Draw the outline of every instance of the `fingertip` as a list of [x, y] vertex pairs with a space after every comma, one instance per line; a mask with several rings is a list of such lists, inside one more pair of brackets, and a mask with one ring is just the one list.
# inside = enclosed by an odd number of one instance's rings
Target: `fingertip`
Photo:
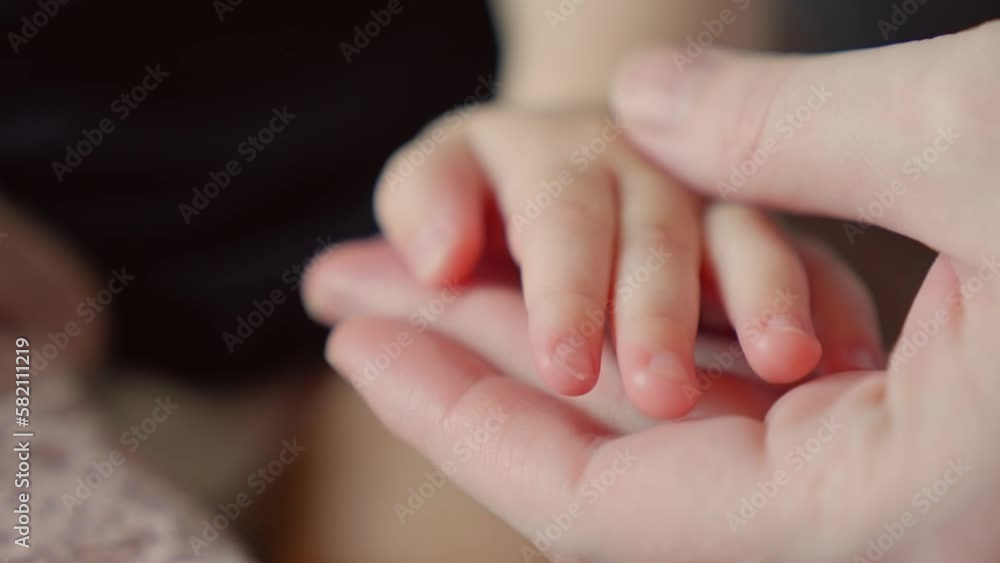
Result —
[[473, 222], [468, 218], [463, 218], [444, 226], [430, 226], [420, 233], [411, 245], [407, 245], [404, 251], [407, 261], [416, 278], [423, 284], [434, 286], [450, 280], [465, 279], [474, 271], [483, 251], [485, 240], [482, 226]]
[[818, 367], [822, 356], [822, 346], [815, 336], [799, 331], [777, 329], [766, 331], [749, 346], [744, 346], [747, 350], [747, 360], [754, 372], [767, 382], [778, 384], [793, 383], [809, 375]]
[[631, 358], [626, 356], [620, 360], [623, 364], [622, 383], [626, 394], [632, 403], [642, 412], [648, 416], [659, 419], [667, 419], [678, 418], [685, 415], [695, 407], [699, 393], [693, 393], [694, 370], [693, 361], [684, 361], [681, 355], [671, 351], [660, 351], [652, 354], [646, 354]]
[[301, 291], [303, 307], [311, 319], [319, 324], [330, 325], [365, 310], [365, 299], [359, 297], [371, 292], [374, 283], [382, 283], [387, 279], [410, 279], [410, 273], [397, 251], [379, 237], [343, 243], [317, 256], [302, 279]]
[[471, 149], [465, 142], [449, 142], [441, 146], [437, 152], [417, 169], [406, 174], [394, 173], [407, 150], [402, 150], [387, 165], [376, 191], [375, 200], [376, 216], [383, 232], [404, 258], [415, 278], [427, 285], [436, 285], [446, 280], [465, 277], [472, 272], [485, 244], [485, 209], [487, 182]]
[[[357, 349], [358, 342], [355, 337], [359, 333], [355, 330], [355, 326], [359, 321], [346, 320], [333, 326], [327, 338], [324, 349], [324, 357], [327, 363], [340, 375], [347, 376], [350, 361], [349, 354]], [[365, 320], [359, 322], [363, 324]]]
[[301, 281], [301, 300], [306, 314], [316, 323], [329, 325], [350, 312], [354, 304], [352, 300], [343, 298], [346, 293], [343, 272], [357, 271], [359, 264], [359, 258], [365, 258], [352, 250], [356, 247], [368, 248], [368, 241], [364, 241], [336, 247], [316, 256]]
[[426, 284], [432, 284], [449, 265], [451, 252], [450, 243], [451, 233], [432, 224], [425, 227], [412, 239], [403, 243], [403, 253], [415, 277], [420, 281]]
[[678, 67], [674, 58], [676, 54], [672, 49], [659, 47], [628, 54], [619, 68], [613, 80], [610, 92], [610, 107], [627, 127], [640, 126], [644, 129], [657, 132], [660, 136], [673, 134], [699, 94], [705, 78], [706, 71], [720, 55], [716, 51], [708, 52], [694, 61], [686, 68]]
[[627, 378], [631, 382], [625, 385], [627, 395], [631, 401], [643, 414], [656, 419], [674, 419], [682, 417], [689, 413], [697, 404], [698, 393], [691, 392], [695, 387], [670, 380], [644, 372], [639, 372]]
[[564, 396], [578, 396], [586, 394], [593, 389], [597, 382], [601, 355], [601, 349], [590, 344], [578, 336], [557, 341], [556, 343], [540, 347], [537, 362], [540, 377], [545, 384], [554, 391]]

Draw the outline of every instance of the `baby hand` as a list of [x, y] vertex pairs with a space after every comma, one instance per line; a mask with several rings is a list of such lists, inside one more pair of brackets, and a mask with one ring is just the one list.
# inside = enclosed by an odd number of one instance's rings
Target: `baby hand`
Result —
[[[583, 395], [595, 385], [600, 369], [606, 322], [610, 324], [626, 393], [641, 410], [654, 417], [680, 417], [693, 407], [697, 398], [693, 349], [702, 303], [719, 305], [738, 336], [754, 372], [771, 383], [789, 383], [805, 377], [820, 365], [821, 349], [810, 310], [810, 277], [798, 250], [762, 213], [748, 207], [705, 203], [647, 163], [627, 142], [620, 125], [600, 113], [524, 110], [494, 105], [464, 116], [452, 113], [435, 122], [388, 162], [377, 190], [376, 209], [383, 231], [423, 282], [432, 283], [469, 276], [484, 254], [494, 217], [501, 218], [510, 255], [520, 267], [531, 344], [539, 374], [549, 387], [564, 395]], [[846, 323], [827, 330], [839, 349], [834, 351], [841, 364], [874, 361], [878, 335], [849, 333]], [[868, 299], [860, 287], [857, 299]]]

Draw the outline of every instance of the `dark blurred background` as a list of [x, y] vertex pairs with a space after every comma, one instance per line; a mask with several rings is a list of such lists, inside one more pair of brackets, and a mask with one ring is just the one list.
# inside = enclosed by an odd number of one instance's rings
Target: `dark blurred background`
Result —
[[[250, 378], [306, 358], [319, 362], [323, 331], [305, 318], [297, 291], [298, 272], [321, 245], [374, 233], [370, 201], [373, 183], [386, 156], [427, 122], [470, 95], [494, 67], [495, 49], [485, 2], [403, 2], [403, 11], [348, 64], [339, 44], [354, 42], [356, 25], [364, 25], [386, 2], [265, 2], [246, 0], [219, 16], [212, 0], [143, 3], [96, 0], [71, 0], [15, 54], [7, 40], [0, 46], [3, 106], [0, 110], [0, 180], [3, 190], [73, 242], [105, 273], [125, 267], [136, 279], [114, 304], [115, 323], [115, 352], [124, 361], [150, 363], [171, 372], [215, 373], [221, 380]], [[288, 299], [231, 355], [221, 337], [278, 288]], [[76, 144], [105, 117], [117, 126], [74, 171], [58, 181], [51, 162], [65, 160], [67, 144]], [[178, 205], [192, 205], [194, 188], [201, 188], [232, 159], [240, 161], [243, 171], [187, 225]], [[247, 138], [269, 124], [273, 108], [286, 108], [297, 117], [250, 163], [237, 149]], [[170, 74], [123, 120], [109, 108], [114, 100], [142, 82], [148, 64]], [[20, 31], [22, 18], [39, 11], [37, 0], [5, 0], [0, 8], [0, 31]]]

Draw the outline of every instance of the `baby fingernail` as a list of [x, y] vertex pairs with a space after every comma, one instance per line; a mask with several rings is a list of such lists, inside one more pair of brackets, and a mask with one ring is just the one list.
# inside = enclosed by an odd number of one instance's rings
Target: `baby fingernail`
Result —
[[771, 320], [767, 326], [767, 330], [795, 334], [810, 337], [810, 335], [805, 329], [802, 323], [796, 318], [789, 315], [778, 315]]
[[688, 370], [677, 354], [665, 351], [661, 351], [652, 355], [646, 371], [649, 376], [654, 377], [667, 379], [682, 383], [689, 382]]
[[440, 270], [447, 256], [448, 231], [436, 222], [430, 222], [423, 229], [409, 245], [409, 260], [412, 268], [417, 277], [423, 280], [428, 280], [434, 277]]
[[591, 378], [595, 372], [595, 365], [593, 359], [585, 349], [579, 346], [574, 346], [570, 340], [565, 340], [556, 346], [553, 360], [554, 364], [569, 374], [570, 376], [579, 381], [585, 381]]

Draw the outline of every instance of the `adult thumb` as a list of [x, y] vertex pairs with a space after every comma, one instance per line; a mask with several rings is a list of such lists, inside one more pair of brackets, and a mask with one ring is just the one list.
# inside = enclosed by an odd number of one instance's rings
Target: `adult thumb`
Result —
[[977, 260], [996, 237], [1000, 194], [989, 187], [1000, 174], [996, 150], [1000, 143], [1000, 63], [1000, 20], [958, 34], [889, 47], [819, 56], [775, 56], [723, 50], [700, 53], [676, 49], [662, 49], [639, 54], [625, 64], [613, 91], [612, 102], [634, 143], [655, 162], [706, 195], [805, 213], [841, 217], [851, 242], [873, 223], [909, 236], [954, 256]]

